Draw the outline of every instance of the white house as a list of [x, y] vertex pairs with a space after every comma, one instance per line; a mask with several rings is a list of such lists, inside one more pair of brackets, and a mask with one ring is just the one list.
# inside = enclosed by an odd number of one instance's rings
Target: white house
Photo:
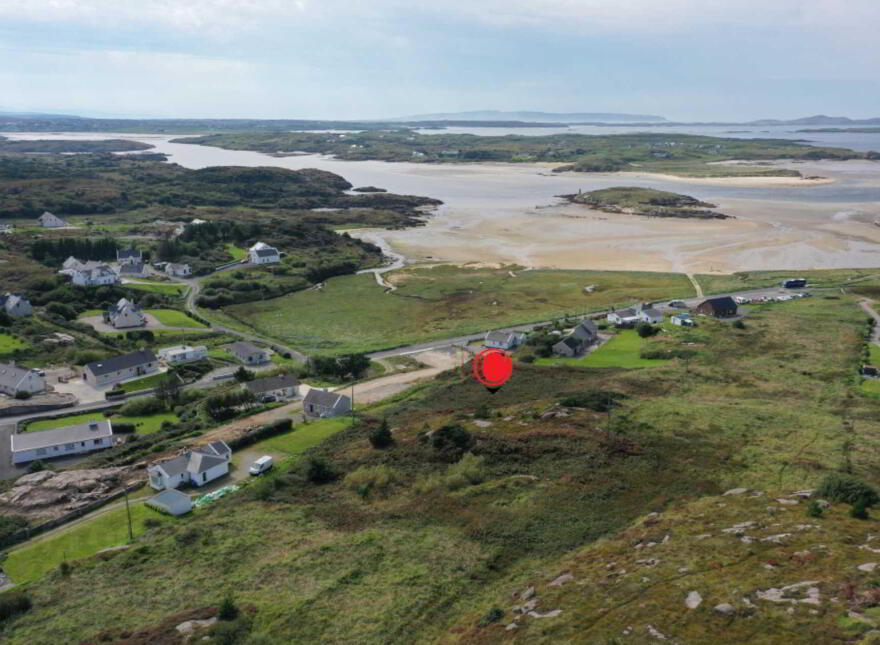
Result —
[[11, 439], [12, 462], [16, 464], [42, 459], [73, 455], [112, 447], [113, 443], [112, 426], [110, 420], [98, 420], [50, 430], [12, 434]]
[[664, 314], [658, 310], [649, 305], [642, 305], [638, 310], [637, 314], [639, 321], [651, 324], [658, 324], [663, 322], [664, 318]]
[[0, 224], [0, 233], [11, 233], [13, 230], [13, 225], [9, 224]]
[[277, 249], [262, 242], [258, 242], [249, 248], [249, 259], [252, 264], [271, 264], [281, 262], [280, 255]]
[[79, 286], [98, 286], [102, 285], [115, 284], [119, 279], [116, 273], [105, 263], [101, 262], [89, 261], [83, 262], [71, 256], [63, 262], [62, 269], [57, 273], [70, 276], [73, 283]]
[[66, 221], [47, 211], [45, 211], [42, 215], [38, 217], [38, 221], [43, 228], [57, 228], [68, 227], [69, 225]]
[[316, 388], [313, 388], [308, 391], [303, 402], [303, 409], [307, 415], [324, 418], [340, 416], [351, 412], [352, 403], [350, 397], [338, 393]]
[[14, 396], [19, 392], [26, 392], [30, 394], [42, 393], [46, 388], [44, 379], [37, 371], [17, 366], [13, 363], [0, 363], [0, 392], [10, 396]]
[[157, 490], [174, 489], [184, 484], [199, 486], [203, 485], [227, 474], [229, 469], [229, 460], [231, 456], [231, 450], [224, 441], [215, 441], [208, 445], [199, 447], [170, 459], [163, 460], [150, 465], [147, 469], [150, 486]]
[[677, 313], [672, 315], [670, 320], [673, 325], [682, 326], [695, 326], [695, 322], [692, 317], [690, 313]]
[[126, 262], [118, 265], [117, 272], [120, 277], [137, 278], [147, 277], [149, 275], [149, 271], [145, 263], [141, 262]]
[[281, 375], [255, 379], [251, 381], [244, 383], [244, 387], [256, 396], [257, 400], [262, 400], [270, 398], [277, 400], [289, 399], [297, 396], [299, 383], [296, 377], [290, 374]]
[[631, 326], [639, 322], [638, 312], [632, 308], [627, 308], [622, 310], [613, 311], [607, 314], [607, 321], [617, 326]]
[[19, 294], [13, 294], [8, 292], [4, 295], [0, 295], [0, 308], [12, 317], [21, 317], [33, 315], [33, 309], [31, 304], [27, 298]]
[[108, 320], [113, 327], [119, 329], [144, 326], [146, 323], [146, 317], [139, 307], [134, 303], [125, 298], [122, 298], [108, 310]]
[[265, 363], [269, 361], [269, 354], [268, 350], [256, 346], [250, 342], [242, 341], [238, 341], [230, 344], [227, 348], [231, 353], [243, 363], [247, 365], [253, 365]]
[[195, 346], [182, 345], [164, 348], [158, 350], [158, 357], [165, 362], [171, 364], [191, 362], [203, 359], [208, 356], [208, 351], [205, 345]]
[[525, 335], [519, 332], [490, 331], [486, 334], [484, 342], [484, 347], [506, 350], [514, 349], [522, 343]]
[[116, 251], [117, 263], [121, 265], [126, 264], [143, 264], [143, 256], [141, 251], [132, 247], [129, 249], [117, 249]]
[[136, 352], [89, 363], [84, 367], [83, 377], [92, 387], [99, 387], [120, 382], [158, 371], [159, 367], [158, 359], [152, 351], [146, 350]]
[[144, 504], [161, 512], [174, 516], [184, 515], [192, 510], [192, 500], [191, 496], [171, 488], [166, 490], [148, 499]]
[[166, 274], [175, 277], [188, 277], [192, 275], [192, 267], [188, 264], [178, 264], [169, 262], [165, 266], [164, 270]]

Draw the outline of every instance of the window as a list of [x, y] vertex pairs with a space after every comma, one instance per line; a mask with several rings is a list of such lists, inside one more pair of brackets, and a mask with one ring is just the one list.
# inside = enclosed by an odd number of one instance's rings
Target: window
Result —
[[60, 448], [57, 445], [53, 447], [53, 450], [57, 452]]
[[103, 442], [103, 438], [97, 438], [94, 440], [94, 444], [97, 445], [101, 445]]
[[66, 451], [70, 451], [74, 449], [75, 445], [74, 443], [69, 443], [65, 444], [65, 449]]
[[35, 451], [38, 456], [47, 454], [46, 453], [46, 449], [44, 448], [39, 448]]
[[86, 445], [84, 441], [83, 442], [79, 442], [81, 443], [81, 447], [85, 447], [85, 445]]

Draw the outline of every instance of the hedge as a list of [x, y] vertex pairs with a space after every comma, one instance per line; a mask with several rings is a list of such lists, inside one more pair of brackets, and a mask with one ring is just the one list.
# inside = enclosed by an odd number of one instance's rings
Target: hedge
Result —
[[266, 438], [288, 431], [292, 429], [292, 421], [289, 419], [281, 419], [261, 427], [251, 432], [238, 437], [228, 442], [228, 444], [233, 451], [249, 445]]

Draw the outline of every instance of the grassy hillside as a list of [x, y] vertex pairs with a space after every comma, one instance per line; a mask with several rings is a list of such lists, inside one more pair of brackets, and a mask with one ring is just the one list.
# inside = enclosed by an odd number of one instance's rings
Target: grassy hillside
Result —
[[[516, 267], [490, 268], [450, 266], [405, 269], [385, 275], [398, 289], [385, 295], [371, 275], [346, 276], [329, 280], [323, 289], [298, 292], [276, 299], [224, 308], [226, 314], [262, 333], [282, 340], [300, 349], [338, 352], [375, 350], [522, 323], [541, 321], [570, 314], [581, 314], [613, 305], [630, 304], [634, 301], [693, 295], [693, 289], [683, 274], [590, 271], [520, 270]], [[584, 287], [596, 285], [593, 293], [584, 293]]]
[[586, 172], [610, 172], [635, 169], [687, 176], [749, 176], [772, 175], [799, 176], [798, 171], [761, 166], [735, 166], [707, 165], [711, 162], [730, 160], [820, 159], [825, 158], [843, 159], [864, 158], [865, 154], [840, 148], [816, 147], [787, 140], [759, 139], [734, 139], [667, 133], [604, 135], [559, 134], [544, 136], [480, 136], [464, 134], [439, 134], [423, 135], [407, 131], [395, 132], [362, 132], [341, 134], [297, 132], [251, 133], [226, 133], [176, 139], [175, 142], [208, 145], [231, 149], [252, 150], [268, 153], [305, 152], [331, 154], [341, 159], [358, 160], [412, 161], [426, 163], [444, 163], [490, 161], [503, 162], [562, 162], [568, 165], [556, 169]]
[[711, 210], [716, 205], [700, 201], [690, 196], [672, 192], [638, 187], [612, 187], [583, 193], [564, 195], [570, 202], [585, 205], [598, 210], [616, 213], [629, 213], [648, 216], [708, 219], [723, 219], [729, 217]]
[[[227, 592], [254, 612], [241, 629], [251, 631], [251, 642], [351, 643], [650, 642], [653, 629], [675, 642], [760, 643], [829, 642], [853, 637], [861, 627], [841, 618], [852, 609], [873, 620], [876, 575], [855, 568], [880, 557], [861, 547], [876, 532], [875, 521], [849, 518], [847, 505], [835, 504], [820, 518], [809, 518], [790, 492], [813, 486], [831, 472], [847, 471], [876, 485], [880, 481], [878, 401], [860, 394], [856, 370], [864, 343], [865, 317], [853, 298], [816, 298], [753, 309], [744, 329], [704, 320], [699, 354], [686, 364], [674, 361], [649, 369], [539, 367], [518, 364], [512, 380], [495, 395], [454, 371], [363, 414], [359, 425], [335, 433], [307, 455], [323, 459], [338, 476], [327, 484], [312, 483], [301, 461], [185, 520], [149, 529], [130, 550], [106, 561], [79, 560], [67, 576], [52, 572], [26, 589], [35, 604], [32, 611], [8, 621], [2, 636], [11, 644], [83, 640], [111, 627], [118, 633], [149, 627], [178, 612], [218, 606]], [[569, 395], [608, 392], [626, 395], [611, 412], [559, 405]], [[819, 603], [773, 603], [757, 593], [803, 582], [811, 584], [780, 592]], [[387, 417], [394, 445], [375, 450], [367, 437]], [[532, 584], [537, 592], [533, 614], [514, 620], [513, 607], [530, 601], [520, 595]], [[735, 486], [765, 491], [761, 496], [715, 496]], [[692, 590], [703, 596], [702, 605], [689, 611], [684, 600]], [[714, 606], [726, 602], [734, 606], [732, 615], [715, 614]], [[442, 430], [451, 423], [467, 431]]]

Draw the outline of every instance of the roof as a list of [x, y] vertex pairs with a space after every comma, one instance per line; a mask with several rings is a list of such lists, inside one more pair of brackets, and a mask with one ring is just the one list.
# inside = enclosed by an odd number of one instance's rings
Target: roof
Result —
[[592, 320], [585, 320], [576, 326], [572, 333], [572, 335], [579, 339], [584, 340], [592, 339], [598, 336], [598, 329]]
[[248, 250], [256, 251], [266, 249], [270, 249], [274, 248], [260, 240], [253, 245]]
[[154, 463], [150, 467], [158, 467], [169, 477], [173, 477], [186, 471], [189, 463], [189, 459], [188, 455], [179, 455], [179, 456]]
[[168, 263], [166, 266], [166, 271], [169, 270], [173, 272], [186, 270], [190, 270], [190, 265], [184, 263], [180, 264], [176, 263]]
[[615, 314], [622, 318], [632, 317], [636, 317], [638, 312], [633, 308], [625, 308], [627, 309], [618, 310], [611, 313]]
[[142, 252], [137, 249], [132, 248], [130, 249], [123, 249], [121, 250], [117, 249], [116, 253], [118, 259], [129, 258], [136, 258], [140, 259], [142, 256]]
[[512, 333], [508, 332], [500, 331], [497, 330], [488, 332], [485, 337], [486, 341], [497, 343], [506, 343], [510, 341]]
[[224, 458], [200, 452], [192, 452], [189, 456], [187, 470], [191, 473], [198, 474], [206, 471], [213, 467], [227, 462]]
[[132, 273], [139, 274], [144, 272], [144, 268], [145, 266], [143, 262], [134, 262], [120, 265], [120, 273]]
[[572, 335], [569, 335], [560, 341], [560, 343], [564, 344], [570, 348], [576, 350], [580, 348], [582, 343], [577, 338]]
[[90, 371], [96, 376], [131, 368], [141, 364], [158, 361], [155, 355], [151, 350], [143, 350], [98, 361], [91, 362], [86, 365], [85, 369]]
[[685, 319], [691, 319], [692, 317], [690, 313], [686, 312], [681, 312], [679, 313], [674, 314], [670, 317], [674, 318]]
[[342, 401], [347, 399], [350, 403], [350, 398], [344, 395], [316, 388], [313, 388], [308, 391], [304, 400], [304, 405], [318, 405], [323, 407], [334, 408]]
[[299, 382], [297, 378], [291, 374], [280, 375], [261, 378], [245, 383], [245, 387], [254, 394], [258, 394], [283, 388], [297, 386]]
[[204, 446], [200, 446], [197, 450], [201, 452], [205, 452], [207, 454], [212, 454], [217, 456], [230, 455], [232, 452], [228, 445], [223, 440], [218, 440]]
[[244, 355], [248, 356], [257, 353], [262, 353], [266, 351], [249, 342], [245, 341], [237, 341], [230, 344], [228, 347], [230, 351], [238, 355]]
[[183, 352], [198, 351], [207, 351], [207, 347], [204, 345], [195, 346], [184, 345], [174, 346], [159, 349], [159, 354], [163, 354], [165, 355]]
[[278, 255], [278, 251], [272, 247], [265, 249], [255, 249], [254, 251], [258, 257], [268, 257]]
[[20, 367], [12, 364], [0, 363], [0, 383], [10, 389], [17, 388], [18, 384], [32, 371], [29, 369]]
[[185, 500], [186, 502], [191, 503], [192, 499], [190, 496], [174, 488], [169, 488], [152, 497], [149, 501], [155, 503], [165, 506], [171, 506], [177, 502]]
[[73, 425], [55, 429], [35, 432], [28, 432], [11, 435], [11, 443], [13, 452], [50, 447], [62, 444], [97, 438], [111, 437], [113, 433], [110, 421], [106, 420], [100, 420], [93, 422]]
[[664, 315], [660, 311], [652, 307], [643, 307], [641, 310], [642, 312], [651, 317], [661, 317]]
[[720, 310], [737, 309], [737, 305], [731, 296], [724, 296], [722, 297], [708, 299], [699, 305], [699, 307], [707, 305], [716, 311]]
[[28, 299], [20, 294], [16, 294], [7, 292], [5, 295], [0, 295], [0, 306], [4, 306], [9, 308], [13, 308], [20, 302], [30, 303]]

